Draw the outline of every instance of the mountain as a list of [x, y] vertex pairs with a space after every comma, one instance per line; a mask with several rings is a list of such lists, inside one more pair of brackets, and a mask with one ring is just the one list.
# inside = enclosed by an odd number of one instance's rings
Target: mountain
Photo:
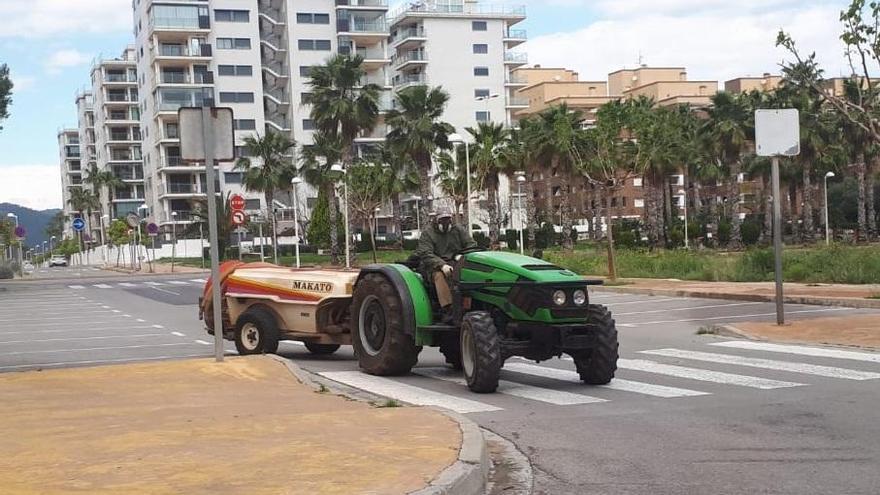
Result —
[[3, 220], [7, 220], [7, 214], [11, 212], [18, 216], [19, 224], [23, 226], [26, 230], [25, 246], [35, 246], [48, 239], [44, 232], [52, 217], [60, 211], [59, 209], [50, 209], [40, 211], [9, 203], [0, 203], [0, 216]]

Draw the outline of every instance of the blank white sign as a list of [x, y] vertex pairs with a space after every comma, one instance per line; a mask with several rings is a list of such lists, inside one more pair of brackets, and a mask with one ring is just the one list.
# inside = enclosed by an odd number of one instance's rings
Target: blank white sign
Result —
[[798, 109], [762, 109], [755, 112], [756, 151], [758, 156], [797, 156], [800, 151], [800, 134]]
[[[202, 108], [194, 107], [181, 107], [179, 111], [179, 130], [181, 154], [182, 159], [186, 161], [205, 161], [205, 147], [202, 120]], [[213, 149], [212, 157], [214, 161], [234, 161], [234, 143], [233, 112], [231, 108], [211, 107], [210, 112], [211, 117], [207, 123], [212, 127], [208, 130], [213, 133]]]

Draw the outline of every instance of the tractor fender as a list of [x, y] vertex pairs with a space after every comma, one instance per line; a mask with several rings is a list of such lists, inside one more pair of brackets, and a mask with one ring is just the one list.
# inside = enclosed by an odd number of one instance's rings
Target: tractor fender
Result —
[[381, 274], [388, 279], [398, 292], [402, 305], [403, 319], [405, 323], [404, 333], [415, 338], [418, 326], [427, 326], [432, 324], [432, 311], [429, 297], [420, 277], [406, 266], [399, 264], [371, 264], [362, 268], [356, 281], [354, 290], [357, 291], [357, 284], [366, 274], [373, 273]]

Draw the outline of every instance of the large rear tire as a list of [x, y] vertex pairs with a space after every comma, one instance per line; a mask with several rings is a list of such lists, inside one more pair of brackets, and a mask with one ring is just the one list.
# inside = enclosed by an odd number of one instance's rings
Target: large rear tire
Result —
[[604, 305], [590, 305], [588, 309], [588, 323], [594, 326], [597, 345], [594, 349], [569, 353], [574, 361], [581, 380], [586, 384], [601, 385], [609, 383], [613, 378], [616, 371], [619, 352], [618, 334], [610, 311]]
[[234, 341], [237, 351], [241, 355], [276, 353], [279, 343], [279, 333], [277, 323], [273, 315], [262, 309], [250, 309], [243, 314], [237, 319], [234, 335]]
[[460, 333], [460, 349], [462, 366], [467, 385], [471, 391], [479, 393], [491, 393], [497, 389], [501, 370], [503, 363], [500, 339], [493, 320], [489, 312], [483, 311], [472, 311], [465, 314], [463, 318]]
[[405, 334], [404, 329], [401, 299], [395, 288], [387, 278], [380, 274], [370, 272], [355, 287], [352, 305], [352, 326], [351, 331], [353, 346], [361, 368], [367, 373], [381, 376], [406, 374], [416, 365], [421, 347], [416, 346], [412, 336]]
[[317, 355], [329, 355], [334, 353], [340, 348], [340, 344], [325, 344], [309, 342], [304, 342], [306, 349], [311, 353]]

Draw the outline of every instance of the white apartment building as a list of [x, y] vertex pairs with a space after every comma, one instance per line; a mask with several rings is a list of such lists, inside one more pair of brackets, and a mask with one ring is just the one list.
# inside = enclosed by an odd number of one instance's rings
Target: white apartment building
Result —
[[67, 235], [70, 230], [70, 222], [78, 212], [74, 211], [69, 204], [70, 188], [82, 187], [82, 164], [80, 131], [76, 128], [70, 128], [59, 131], [57, 136], [59, 151], [59, 158], [61, 177], [64, 220], [63, 234]]

